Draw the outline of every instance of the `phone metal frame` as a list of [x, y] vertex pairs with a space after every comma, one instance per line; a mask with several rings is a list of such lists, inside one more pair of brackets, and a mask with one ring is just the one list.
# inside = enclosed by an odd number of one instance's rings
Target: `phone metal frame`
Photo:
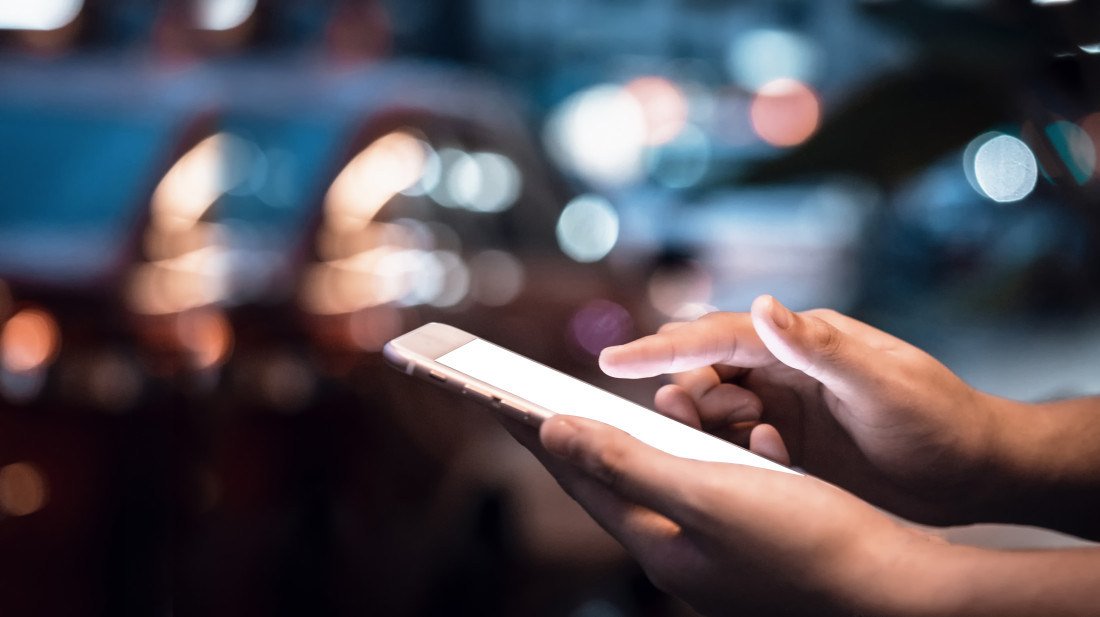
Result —
[[388, 364], [405, 373], [466, 396], [520, 421], [537, 427], [543, 421], [553, 416], [554, 412], [436, 361], [440, 357], [478, 338], [474, 335], [446, 324], [431, 322], [388, 342], [383, 349], [383, 357]]
[[[480, 337], [449, 325], [431, 322], [386, 343], [383, 349], [383, 357], [388, 364], [405, 373], [466, 396], [507, 416], [536, 427], [557, 413], [551, 410], [457, 370], [437, 362], [436, 359]], [[720, 441], [731, 447], [768, 462], [767, 469], [778, 468], [787, 473], [802, 475], [800, 471], [776, 463], [733, 443], [727, 442], [707, 433], [699, 432], [709, 438]], [[559, 371], [542, 365], [545, 369], [569, 376]]]

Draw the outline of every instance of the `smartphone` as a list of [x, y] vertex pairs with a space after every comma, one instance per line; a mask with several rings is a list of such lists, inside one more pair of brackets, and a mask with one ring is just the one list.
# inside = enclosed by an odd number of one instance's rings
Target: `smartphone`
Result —
[[733, 444], [693, 428], [454, 327], [438, 323], [429, 323], [390, 341], [383, 349], [384, 358], [390, 365], [408, 374], [460, 393], [511, 417], [535, 426], [556, 414], [580, 416], [609, 424], [656, 448], [677, 456], [704, 461], [740, 464], [800, 475], [795, 471]]

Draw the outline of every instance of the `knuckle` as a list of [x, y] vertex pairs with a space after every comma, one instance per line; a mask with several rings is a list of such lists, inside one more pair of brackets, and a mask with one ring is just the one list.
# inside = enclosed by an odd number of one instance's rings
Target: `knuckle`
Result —
[[812, 332], [811, 337], [815, 348], [819, 354], [825, 357], [833, 357], [839, 354], [842, 346], [843, 338], [840, 331], [834, 326], [825, 320], [815, 316], [810, 321]]
[[614, 492], [623, 484], [626, 453], [618, 439], [614, 439], [609, 444], [594, 455], [593, 466], [593, 474]]

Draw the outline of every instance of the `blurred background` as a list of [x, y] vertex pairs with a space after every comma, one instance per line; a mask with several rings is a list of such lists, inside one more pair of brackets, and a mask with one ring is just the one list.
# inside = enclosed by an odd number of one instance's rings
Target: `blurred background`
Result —
[[[595, 367], [599, 349], [714, 310], [742, 311], [761, 292], [801, 309], [823, 306], [845, 311], [926, 348], [979, 388], [1028, 401], [1100, 391], [1100, 199], [1100, 8], [1082, 0], [0, 0], [0, 612], [6, 615], [513, 615], [591, 617], [692, 615], [687, 608], [651, 587], [641, 572], [477, 406], [384, 367], [379, 352], [385, 340], [428, 321], [446, 321], [645, 404], [658, 384], [610, 382]], [[1071, 544], [1065, 537], [985, 527], [947, 532], [964, 541], [997, 546]]]

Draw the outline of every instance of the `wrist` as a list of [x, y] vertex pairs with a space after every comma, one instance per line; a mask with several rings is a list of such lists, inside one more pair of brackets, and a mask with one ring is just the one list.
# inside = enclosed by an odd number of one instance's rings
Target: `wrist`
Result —
[[1100, 535], [1100, 527], [1096, 522], [1100, 513], [1100, 419], [1100, 399], [1078, 399], [1036, 404], [1011, 401], [987, 395], [997, 412], [993, 424], [987, 478], [978, 509], [979, 521], [1013, 523], [1043, 526], [1095, 539]]
[[939, 537], [914, 528], [899, 526], [898, 538], [890, 545], [868, 546], [865, 552], [865, 578], [857, 583], [853, 597], [855, 601], [851, 607], [855, 613], [888, 617], [928, 617], [956, 614], [952, 611], [964, 601], [959, 596], [958, 581], [947, 575], [945, 566], [951, 563], [958, 548]]
[[969, 388], [965, 397], [960, 397], [953, 409], [954, 416], [948, 429], [951, 435], [941, 460], [933, 460], [926, 471], [925, 482], [920, 488], [930, 507], [930, 511], [900, 514], [923, 523], [941, 526], [991, 522], [1019, 489], [1017, 472], [1019, 452], [1011, 441], [1027, 429], [1016, 426], [1023, 415], [1018, 408], [1020, 404]]
[[1030, 447], [1025, 441], [1030, 429], [1026, 423], [1030, 405], [975, 391], [975, 415], [981, 418], [980, 425], [971, 428], [978, 439], [969, 484], [969, 498], [965, 507], [966, 513], [960, 522], [968, 523], [987, 522], [1008, 522], [1003, 520], [1006, 505], [1019, 500], [1030, 482], [1028, 466], [1024, 461]]

